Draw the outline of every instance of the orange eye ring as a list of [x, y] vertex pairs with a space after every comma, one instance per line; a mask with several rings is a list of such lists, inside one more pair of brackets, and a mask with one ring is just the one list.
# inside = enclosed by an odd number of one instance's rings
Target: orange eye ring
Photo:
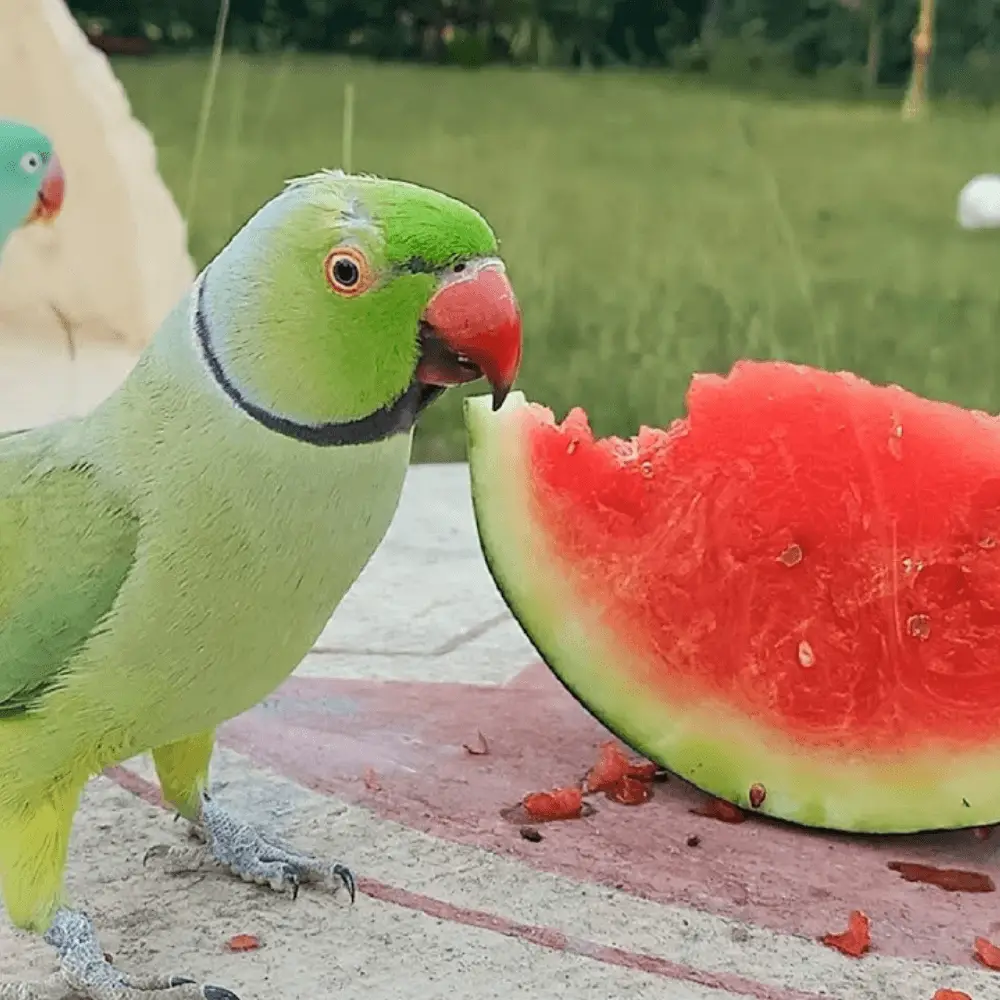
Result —
[[355, 297], [366, 291], [374, 282], [374, 274], [365, 254], [359, 248], [348, 246], [341, 246], [330, 251], [323, 262], [327, 283], [334, 292], [344, 297]]

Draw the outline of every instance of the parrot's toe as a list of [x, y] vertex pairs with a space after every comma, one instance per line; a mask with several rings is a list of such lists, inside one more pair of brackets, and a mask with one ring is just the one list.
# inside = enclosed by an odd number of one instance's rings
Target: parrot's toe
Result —
[[144, 854], [142, 862], [144, 869], [152, 858], [159, 858], [163, 860], [163, 870], [169, 874], [178, 874], [194, 872], [200, 870], [208, 861], [212, 860], [207, 849], [203, 846], [183, 847], [160, 844], [151, 846]]
[[335, 877], [339, 879], [348, 893], [352, 903], [356, 900], [356, 880], [351, 870], [345, 866], [335, 863], [332, 867], [332, 872]]
[[[239, 1000], [239, 997], [228, 989], [208, 984], [200, 985], [195, 980], [185, 976], [154, 976], [143, 977], [122, 975], [124, 989], [108, 995], [109, 1000], [165, 1000]], [[102, 993], [100, 1000], [105, 1000]]]
[[0, 1000], [76, 1000], [76, 996], [62, 976], [56, 975], [41, 983], [0, 982]]

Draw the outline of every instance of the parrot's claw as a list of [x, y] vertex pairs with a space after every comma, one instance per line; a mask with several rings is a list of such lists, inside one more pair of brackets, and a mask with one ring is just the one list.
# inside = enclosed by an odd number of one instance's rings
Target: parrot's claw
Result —
[[172, 874], [197, 871], [207, 862], [214, 861], [245, 881], [268, 886], [276, 892], [286, 892], [296, 899], [303, 884], [318, 883], [335, 892], [342, 888], [346, 889], [351, 902], [355, 902], [357, 889], [354, 875], [345, 865], [329, 863], [291, 851], [268, 840], [252, 826], [235, 820], [207, 794], [203, 798], [200, 831], [205, 841], [204, 846], [188, 847], [167, 847], [159, 844], [147, 850], [144, 862], [153, 856], [165, 858], [165, 870]]
[[130, 976], [121, 972], [108, 962], [100, 946], [91, 920], [84, 913], [60, 909], [44, 939], [56, 949], [60, 964], [60, 974], [41, 984], [0, 984], [0, 1000], [127, 1000], [240, 1000], [234, 993], [221, 987], [197, 984], [195, 980], [180, 976]]

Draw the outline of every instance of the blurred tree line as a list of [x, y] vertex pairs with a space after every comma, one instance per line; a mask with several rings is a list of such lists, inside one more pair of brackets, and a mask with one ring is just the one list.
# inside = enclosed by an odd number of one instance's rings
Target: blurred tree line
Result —
[[[911, 39], [920, 0], [410, 0], [231, 0], [227, 46], [258, 53], [286, 49], [341, 52], [383, 59], [447, 62], [473, 67], [495, 62], [592, 68], [615, 65], [662, 67], [745, 83], [795, 75], [839, 82], [839, 89], [860, 93], [905, 85], [912, 59]], [[936, 93], [958, 93], [988, 102], [1000, 97], [1000, 0], [938, 0], [932, 74]], [[218, 3], [207, 0], [70, 0], [70, 7], [91, 34], [148, 39], [156, 48], [189, 48], [209, 46], [215, 32]]]

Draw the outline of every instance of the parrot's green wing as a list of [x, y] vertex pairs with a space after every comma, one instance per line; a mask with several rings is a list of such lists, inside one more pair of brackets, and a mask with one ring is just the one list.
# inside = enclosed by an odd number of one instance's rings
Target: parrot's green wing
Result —
[[[139, 533], [139, 520], [126, 504], [97, 479], [89, 465], [55, 467], [20, 479], [5, 490], [0, 486], [0, 719], [25, 713], [47, 689], [57, 685], [72, 656], [103, 623], [133, 565]], [[0, 463], [0, 478], [7, 471]]]

